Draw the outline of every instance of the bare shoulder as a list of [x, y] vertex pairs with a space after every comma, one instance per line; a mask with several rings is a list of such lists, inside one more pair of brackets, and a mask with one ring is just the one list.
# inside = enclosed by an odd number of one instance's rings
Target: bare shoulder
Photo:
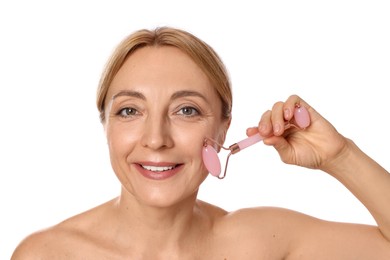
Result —
[[241, 209], [230, 213], [221, 219], [220, 224], [223, 233], [240, 237], [240, 245], [246, 245], [245, 250], [255, 252], [256, 257], [260, 255], [265, 259], [356, 259], [361, 256], [364, 259], [390, 259], [390, 244], [385, 240], [376, 226], [348, 223], [342, 223], [323, 220], [298, 212], [282, 208], [268, 207], [253, 208]]
[[[315, 222], [320, 220], [310, 216], [291, 210], [283, 208], [273, 207], [256, 207], [254, 208], [245, 208], [234, 211], [227, 214], [224, 218], [222, 223], [230, 226], [232, 225], [237, 227], [241, 229], [244, 229], [248, 227], [252, 229], [255, 227], [260, 229], [264, 231], [274, 231], [270, 233], [275, 233], [278, 227], [282, 227], [284, 231], [286, 228], [291, 228], [301, 224], [308, 224], [308, 222]], [[237, 225], [237, 223], [241, 223], [241, 225]], [[246, 225], [242, 225], [243, 222]]]
[[29, 235], [21, 241], [14, 251], [11, 260], [36, 259], [72, 259], [77, 257], [77, 253], [90, 248], [91, 244], [90, 228], [96, 224], [95, 222], [110, 202], [107, 203], [67, 219], [60, 223], [51, 227], [35, 232]]
[[[232, 212], [227, 212], [216, 207], [210, 207], [211, 211], [215, 213], [213, 219], [213, 237], [212, 241], [214, 242], [213, 250], [217, 252], [222, 252], [233, 259], [286, 259], [292, 249], [292, 245], [293, 237], [298, 229], [297, 225], [306, 221], [311, 221], [312, 218], [294, 211], [273, 207], [261, 207], [240, 209]], [[244, 257], [241, 252], [246, 252]]]
[[54, 226], [46, 229], [35, 232], [29, 235], [24, 239], [20, 243], [16, 248], [11, 258], [12, 260], [27, 259], [49, 259], [51, 251], [57, 251], [60, 247], [58, 241], [62, 241], [62, 239], [67, 235], [61, 234], [61, 230], [58, 226]]
[[229, 212], [214, 205], [205, 202], [201, 202], [201, 207], [207, 211], [213, 218], [216, 224], [222, 228], [226, 228], [230, 230], [235, 229], [239, 231], [248, 228], [252, 230], [254, 228], [263, 230], [272, 227], [272, 228], [281, 227], [285, 228], [291, 226], [297, 227], [297, 225], [306, 225], [311, 222], [315, 223], [321, 221], [321, 220], [299, 212], [283, 208], [275, 207], [264, 207], [244, 208]]

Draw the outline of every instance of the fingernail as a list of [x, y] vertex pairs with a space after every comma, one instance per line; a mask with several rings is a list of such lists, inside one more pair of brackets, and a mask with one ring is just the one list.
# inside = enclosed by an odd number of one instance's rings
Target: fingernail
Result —
[[280, 132], [281, 128], [279, 124], [275, 124], [273, 128], [274, 128], [274, 132], [276, 133]]
[[289, 118], [291, 113], [290, 109], [286, 108], [284, 111], [284, 117], [287, 121]]

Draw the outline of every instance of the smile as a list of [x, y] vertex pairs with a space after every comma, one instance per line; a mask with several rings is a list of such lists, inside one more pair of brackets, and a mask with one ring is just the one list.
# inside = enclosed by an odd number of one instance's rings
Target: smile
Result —
[[149, 163], [141, 164], [143, 163], [136, 164], [138, 163], [134, 164], [135, 168], [139, 170], [137, 171], [142, 174], [145, 177], [149, 179], [156, 180], [164, 180], [174, 176], [183, 170], [184, 164], [176, 164], [154, 165], [150, 165]]
[[165, 166], [163, 167], [155, 166], [141, 165], [142, 167], [143, 168], [150, 171], [157, 172], [161, 172], [171, 170], [175, 168], [177, 166]]

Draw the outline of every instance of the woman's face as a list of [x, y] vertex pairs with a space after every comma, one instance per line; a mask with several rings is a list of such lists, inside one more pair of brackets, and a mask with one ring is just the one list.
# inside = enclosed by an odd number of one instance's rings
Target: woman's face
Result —
[[203, 164], [201, 153], [204, 138], [208, 136], [223, 143], [229, 122], [222, 121], [221, 108], [221, 102], [214, 88], [202, 70], [185, 54], [175, 47], [144, 47], [134, 52], [125, 62], [114, 78], [107, 94], [105, 127], [112, 166], [124, 189], [141, 202], [149, 205], [162, 206], [168, 206], [186, 198], [196, 195], [199, 186], [206, 177], [208, 173]]

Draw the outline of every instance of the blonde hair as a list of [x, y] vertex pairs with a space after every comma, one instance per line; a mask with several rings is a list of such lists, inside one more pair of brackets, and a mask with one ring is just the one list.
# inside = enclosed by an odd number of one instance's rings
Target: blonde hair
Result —
[[231, 119], [232, 99], [232, 92], [229, 78], [225, 67], [222, 61], [215, 51], [207, 44], [198, 38], [188, 32], [179, 29], [167, 27], [160, 27], [153, 30], [142, 29], [133, 33], [123, 40], [117, 47], [108, 61], [101, 77], [97, 91], [97, 98], [96, 102], [100, 115], [100, 121], [105, 122], [105, 106], [106, 96], [110, 85], [113, 79], [127, 58], [137, 49], [147, 46], [171, 46], [176, 47], [188, 55], [203, 71], [208, 77], [222, 101], [222, 114], [224, 119]]

